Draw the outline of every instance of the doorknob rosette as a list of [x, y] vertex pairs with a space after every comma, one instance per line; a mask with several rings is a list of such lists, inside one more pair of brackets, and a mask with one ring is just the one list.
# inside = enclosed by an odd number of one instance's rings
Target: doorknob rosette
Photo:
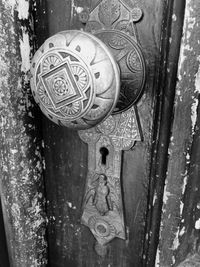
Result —
[[112, 112], [118, 100], [120, 89], [120, 74], [119, 68], [113, 56], [105, 44], [96, 37], [88, 33], [76, 30], [61, 32], [47, 39], [34, 55], [31, 66], [31, 87], [33, 95], [43, 113], [51, 120], [57, 124], [77, 129], [86, 129], [94, 126], [109, 116]]

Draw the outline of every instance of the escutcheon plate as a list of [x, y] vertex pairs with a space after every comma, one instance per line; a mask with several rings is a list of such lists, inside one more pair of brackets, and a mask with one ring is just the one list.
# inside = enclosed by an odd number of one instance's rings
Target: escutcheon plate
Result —
[[88, 144], [88, 165], [87, 182], [83, 206], [82, 223], [89, 227], [97, 242], [95, 249], [100, 256], [105, 256], [106, 252], [106, 245], [116, 237], [122, 239], [126, 239], [126, 229], [124, 223], [124, 219], [120, 178], [121, 172], [122, 151], [130, 149], [136, 141], [141, 141], [141, 131], [139, 121], [137, 117], [136, 107], [133, 107], [128, 110], [119, 114], [109, 116], [106, 120], [95, 127], [84, 131], [79, 131], [79, 136], [84, 142]]
[[115, 30], [109, 29], [111, 30], [104, 30], [98, 31], [94, 33], [99, 39], [105, 43], [112, 53], [120, 69], [120, 77], [121, 81], [120, 96], [116, 106], [113, 111], [113, 114], [115, 114], [129, 109], [133, 104], [137, 102], [142, 93], [145, 81], [145, 63], [142, 51], [140, 47], [136, 41], [126, 33], [115, 29]]

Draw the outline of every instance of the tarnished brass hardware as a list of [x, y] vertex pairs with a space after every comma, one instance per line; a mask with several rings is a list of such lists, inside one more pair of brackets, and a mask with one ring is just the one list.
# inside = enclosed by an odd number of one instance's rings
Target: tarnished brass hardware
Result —
[[80, 31], [74, 30], [61, 32], [47, 39], [34, 56], [31, 67], [31, 86], [34, 98], [39, 105], [43, 113], [51, 120], [57, 124], [77, 129], [85, 129], [90, 128], [96, 125], [111, 114], [118, 100], [120, 89], [120, 76], [118, 66], [112, 54], [105, 44], [93, 35]]
[[119, 99], [113, 111], [114, 114], [120, 113], [127, 110], [137, 102], [141, 96], [143, 90], [145, 79], [145, 64], [141, 47], [130, 35], [124, 32], [119, 29], [106, 29], [102, 30], [99, 30], [94, 33], [100, 40], [104, 42], [113, 54], [118, 65], [120, 70], [120, 84], [121, 82], [120, 90], [120, 94]]
[[[96, 240], [95, 249], [98, 255], [105, 256], [107, 252], [107, 244], [115, 237], [126, 239], [126, 227], [124, 223], [123, 204], [121, 189], [121, 165], [122, 151], [127, 150], [133, 147], [136, 141], [142, 141], [142, 133], [139, 118], [135, 104], [141, 96], [145, 82], [145, 63], [143, 53], [137, 39], [137, 33], [135, 24], [141, 20], [143, 15], [142, 9], [132, 1], [120, 0], [100, 0], [98, 1], [92, 1], [89, 17], [85, 25], [85, 31], [91, 32], [107, 45], [114, 56], [120, 70], [120, 82], [121, 82], [119, 99], [111, 115], [104, 121], [95, 127], [84, 131], [79, 131], [80, 138], [88, 144], [88, 165], [87, 184], [83, 206], [82, 223], [89, 227]], [[132, 6], [128, 5], [132, 2]]]
[[116, 106], [113, 112], [114, 114], [122, 112], [127, 110], [138, 101], [142, 94], [144, 86], [146, 73], [143, 52], [138, 42], [136, 24], [143, 18], [143, 12], [140, 6], [135, 1], [121, 0], [101, 0], [97, 1], [91, 1], [91, 5], [88, 22], [84, 26], [84, 30], [93, 34], [106, 44], [114, 56], [117, 63], [120, 69], [120, 80], [121, 84], [120, 89], [120, 96]]
[[51, 120], [60, 125], [80, 130], [79, 135], [82, 140], [88, 144], [88, 168], [86, 189], [84, 197], [81, 222], [90, 229], [96, 240], [95, 251], [101, 256], [105, 256], [107, 252], [107, 244], [116, 237], [126, 240], [126, 228], [124, 222], [123, 203], [121, 189], [121, 171], [122, 151], [132, 148], [136, 141], [142, 141], [142, 131], [136, 105], [143, 92], [146, 74], [144, 56], [138, 41], [135, 23], [141, 20], [143, 15], [142, 9], [136, 5], [129, 6], [130, 1], [122, 0], [92, 0], [90, 9], [83, 9], [81, 13], [77, 14], [84, 27], [84, 31], [67, 31], [61, 32], [47, 39], [34, 56], [31, 67], [31, 87], [36, 101], [45, 115]]
[[121, 165], [122, 151], [130, 149], [136, 141], [141, 141], [140, 128], [136, 115], [135, 109], [134, 107], [122, 113], [108, 117], [106, 120], [95, 127], [87, 130], [79, 131], [79, 136], [84, 142], [88, 144], [88, 164], [87, 185], [84, 198], [82, 219], [82, 223], [90, 228], [97, 241], [95, 248], [96, 252], [101, 256], [105, 256], [107, 251], [106, 246], [110, 241], [116, 237], [123, 239], [127, 238], [126, 237], [121, 190], [121, 183], [120, 179], [121, 173]]

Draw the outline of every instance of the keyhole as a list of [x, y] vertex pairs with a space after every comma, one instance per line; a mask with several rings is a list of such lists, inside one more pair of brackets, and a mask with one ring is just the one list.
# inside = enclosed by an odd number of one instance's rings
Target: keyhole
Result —
[[101, 159], [101, 163], [102, 165], [106, 165], [107, 157], [109, 153], [109, 150], [105, 147], [101, 147], [100, 149]]

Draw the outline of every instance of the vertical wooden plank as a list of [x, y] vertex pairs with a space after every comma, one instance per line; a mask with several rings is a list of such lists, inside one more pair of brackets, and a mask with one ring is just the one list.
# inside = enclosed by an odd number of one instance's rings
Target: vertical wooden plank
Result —
[[[184, 28], [178, 68], [178, 81], [176, 87], [176, 94], [174, 112], [174, 119], [169, 150], [169, 163], [163, 201], [162, 227], [160, 233], [160, 241], [157, 256], [157, 266], [176, 266], [188, 256], [196, 252], [198, 254], [199, 234], [199, 179], [200, 158], [199, 149], [199, 110], [197, 116], [197, 108], [199, 104], [200, 82], [200, 65], [199, 61], [200, 41], [200, 29], [199, 25], [200, 15], [200, 4], [198, 0], [186, 0], [186, 5], [184, 23]], [[192, 256], [179, 266], [200, 266], [199, 265], [198, 255], [195, 262], [192, 260], [196, 258]]]
[[38, 111], [33, 103], [29, 85], [29, 77], [28, 73], [30, 66], [29, 58], [31, 53], [30, 39], [32, 30], [32, 26], [29, 15], [30, 6], [28, 1], [22, 0], [10, 1], [0, 0], [0, 44], [1, 48], [0, 59], [0, 130], [0, 191], [9, 254], [10, 266], [22, 267], [31, 266], [46, 266], [46, 260], [45, 222], [44, 207], [42, 167], [41, 144], [42, 146], [40, 120], [38, 116]]
[[136, 24], [139, 41], [142, 47], [144, 53], [147, 66], [147, 79], [144, 94], [141, 99], [137, 104], [143, 132], [144, 140], [140, 143], [138, 142], [132, 150], [124, 153], [124, 157], [122, 173], [122, 177], [124, 192], [124, 198], [125, 216], [129, 234], [124, 256], [126, 260], [124, 266], [143, 266], [143, 259], [146, 255], [144, 245], [146, 237], [146, 214], [148, 207], [148, 192], [151, 150], [152, 144], [152, 138], [153, 120], [155, 105], [155, 101], [158, 91], [157, 81], [159, 73], [160, 41], [161, 32], [162, 28], [163, 4], [164, 1], [138, 1], [137, 4], [143, 10], [144, 14], [141, 22]]
[[[178, 236], [179, 240], [179, 245], [175, 254], [175, 261], [177, 264], [189, 256], [189, 254], [194, 254], [198, 255], [200, 250], [200, 238], [199, 234], [200, 226], [200, 178], [199, 180], [200, 174], [200, 112], [199, 95], [198, 97], [198, 106], [196, 110], [196, 124], [194, 130], [193, 140], [190, 152], [190, 160], [188, 174], [188, 179], [184, 194], [183, 203], [183, 209], [181, 218], [181, 222], [179, 224], [181, 231]], [[200, 257], [196, 257], [196, 263], [200, 264]]]
[[154, 130], [152, 144], [151, 165], [149, 191], [149, 210], [147, 218], [148, 221], [147, 226], [147, 237], [145, 247], [146, 256], [144, 262], [145, 266], [154, 266], [156, 256], [155, 252], [159, 241], [159, 234], [163, 197], [167, 167], [168, 159], [168, 150], [170, 139], [171, 127], [173, 116], [173, 110], [175, 90], [177, 75], [176, 77], [181, 38], [184, 13], [185, 2], [181, 0], [179, 1], [164, 1], [162, 30], [160, 51], [159, 74], [157, 82], [157, 101], [154, 115]]

